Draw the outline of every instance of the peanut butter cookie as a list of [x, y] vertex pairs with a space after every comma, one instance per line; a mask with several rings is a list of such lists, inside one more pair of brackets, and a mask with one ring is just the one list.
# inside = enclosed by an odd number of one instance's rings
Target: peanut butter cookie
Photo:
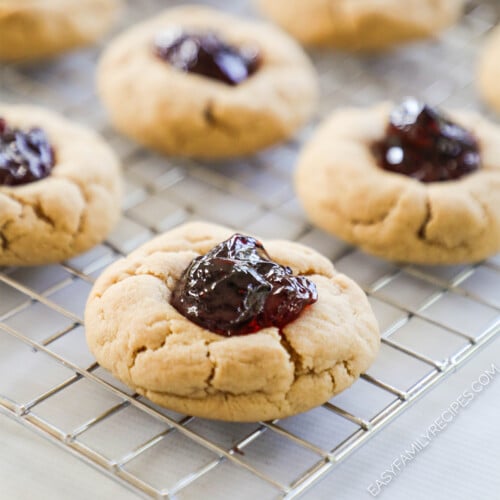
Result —
[[69, 50], [92, 43], [100, 38], [111, 25], [118, 10], [119, 0], [0, 0], [0, 61], [19, 61], [50, 57]]
[[463, 0], [297, 0], [256, 0], [262, 13], [268, 16], [304, 44], [325, 45], [348, 50], [361, 51], [374, 51], [386, 49], [397, 44], [430, 37], [452, 24], [459, 18], [464, 4]]
[[170, 9], [150, 20], [129, 29], [112, 42], [100, 61], [98, 73], [98, 86], [100, 95], [113, 123], [117, 129], [141, 143], [169, 155], [208, 158], [221, 158], [245, 155], [287, 139], [310, 118], [317, 100], [317, 79], [313, 68], [304, 52], [292, 39], [274, 27], [261, 22], [246, 20], [205, 7], [197, 6], [184, 6]]
[[[253, 421], [280, 418], [302, 412], [323, 403], [352, 384], [362, 372], [368, 368], [379, 350], [379, 334], [377, 324], [365, 295], [353, 281], [336, 271], [330, 261], [309, 248], [287, 241], [268, 241], [263, 244], [250, 237], [233, 236], [230, 229], [204, 223], [189, 223], [159, 236], [106, 270], [97, 281], [89, 297], [85, 314], [87, 341], [98, 362], [125, 383], [158, 404], [179, 412], [209, 418], [234, 421]], [[267, 301], [257, 316], [244, 316], [262, 297]], [[183, 309], [178, 293], [186, 285], [190, 287]], [[228, 264], [235, 255], [241, 260], [232, 267]], [[209, 281], [200, 284], [195, 277]]]
[[328, 231], [374, 255], [395, 261], [429, 264], [449, 264], [479, 261], [500, 251], [500, 128], [476, 113], [460, 112], [451, 114], [452, 121], [439, 112], [412, 99], [395, 108], [388, 103], [367, 109], [347, 109], [336, 111], [320, 128], [300, 156], [295, 177], [295, 184], [298, 195], [311, 221]]
[[32, 106], [20, 106], [0, 105], [0, 265], [36, 265], [61, 261], [87, 250], [104, 239], [117, 221], [120, 211], [121, 184], [119, 163], [113, 152], [97, 134], [54, 113]]
[[500, 76], [500, 25], [492, 33], [486, 43], [480, 59], [478, 74], [478, 79], [479, 89], [483, 97], [496, 111], [500, 113], [500, 90], [499, 86]]

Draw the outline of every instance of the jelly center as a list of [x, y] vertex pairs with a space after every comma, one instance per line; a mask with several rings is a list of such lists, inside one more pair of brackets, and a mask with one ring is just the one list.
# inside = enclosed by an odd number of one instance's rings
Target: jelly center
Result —
[[16, 128], [9, 127], [5, 119], [0, 118], [0, 185], [17, 185], [29, 183], [45, 178], [50, 174], [55, 162], [54, 150], [50, 144], [44, 131], [39, 128], [32, 128], [26, 131]]
[[260, 64], [260, 56], [258, 50], [254, 47], [245, 47], [239, 48], [228, 44], [217, 35], [213, 33], [191, 33], [176, 29], [170, 29], [158, 35], [155, 40], [155, 53], [162, 59], [181, 71], [199, 74], [233, 86], [243, 82], [256, 72]]
[[408, 98], [392, 111], [384, 139], [373, 144], [372, 149], [378, 165], [386, 170], [406, 175], [426, 183], [458, 179], [479, 169], [481, 163], [479, 145], [472, 133], [449, 119], [439, 111], [412, 98]]
[[317, 291], [313, 282], [303, 276], [294, 276], [291, 269], [272, 261], [261, 243], [252, 237], [236, 234], [215, 247], [205, 255], [195, 258], [183, 273], [172, 293], [171, 304], [182, 314], [193, 322], [213, 332], [226, 336], [250, 334], [271, 326], [282, 328], [297, 318], [305, 307], [317, 301]]

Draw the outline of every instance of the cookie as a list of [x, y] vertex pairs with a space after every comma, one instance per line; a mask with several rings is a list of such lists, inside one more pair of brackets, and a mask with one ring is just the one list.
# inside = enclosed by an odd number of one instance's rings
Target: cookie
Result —
[[376, 51], [386, 49], [394, 45], [433, 36], [456, 21], [461, 14], [464, 4], [463, 0], [335, 0], [255, 0], [261, 12], [277, 23], [304, 44], [326, 46], [355, 51]]
[[500, 61], [499, 57], [500, 49], [500, 25], [492, 33], [486, 43], [480, 58], [478, 73], [478, 83], [479, 89], [485, 101], [491, 105], [496, 111], [500, 113], [500, 91], [498, 83], [500, 80]]
[[114, 153], [97, 134], [54, 113], [32, 106], [0, 105], [0, 265], [36, 265], [62, 261], [87, 250], [104, 239], [117, 221], [120, 211], [121, 183], [119, 163]]
[[[408, 111], [397, 111], [396, 116], [420, 147], [426, 144], [437, 145], [437, 152], [403, 150], [394, 137], [389, 138], [389, 148], [384, 150], [386, 160], [394, 164], [383, 169], [376, 159], [385, 143], [388, 127], [394, 128], [393, 104], [382, 104], [368, 109], [344, 109], [336, 111], [319, 129], [300, 155], [295, 176], [295, 188], [307, 214], [313, 223], [326, 230], [374, 255], [391, 260], [427, 264], [448, 264], [476, 262], [500, 251], [500, 128], [474, 112], [459, 112], [451, 114], [455, 124], [445, 121], [432, 122], [434, 111], [427, 110], [427, 115], [415, 117], [420, 129], [418, 134], [409, 126], [414, 117], [409, 118]], [[426, 137], [426, 131], [437, 130], [441, 127], [464, 140], [458, 144], [449, 137]], [[442, 164], [434, 168], [429, 163], [433, 153]], [[413, 177], [397, 172], [396, 166], [407, 168]], [[405, 154], [410, 164], [404, 164]]]
[[185, 6], [170, 9], [152, 19], [128, 30], [111, 43], [101, 59], [98, 70], [98, 85], [99, 93], [115, 127], [141, 144], [171, 155], [205, 158], [221, 158], [245, 155], [287, 139], [309, 119], [315, 107], [318, 92], [315, 72], [304, 52], [291, 38], [271, 26], [261, 22], [246, 20], [205, 7], [197, 6]]
[[0, 61], [19, 61], [50, 57], [69, 50], [92, 43], [100, 38], [110, 27], [116, 15], [119, 5], [118, 0], [80, 0], [76, 1], [68, 0], [0, 0]]
[[185, 270], [195, 258], [208, 252], [233, 233], [227, 228], [205, 223], [187, 223], [154, 239], [123, 259], [111, 265], [98, 279], [89, 297], [85, 313], [86, 333], [88, 345], [100, 364], [127, 385], [156, 403], [178, 412], [208, 418], [233, 421], [254, 421], [281, 418], [301, 412], [323, 403], [352, 384], [374, 359], [379, 348], [379, 336], [377, 324], [365, 295], [353, 281], [336, 271], [328, 260], [309, 248], [289, 241], [266, 241], [263, 245], [273, 260], [292, 269], [295, 275], [304, 275], [317, 287], [317, 301], [304, 309], [296, 319], [280, 329], [269, 327], [244, 335], [227, 336], [212, 332], [185, 317], [171, 304], [172, 296]]

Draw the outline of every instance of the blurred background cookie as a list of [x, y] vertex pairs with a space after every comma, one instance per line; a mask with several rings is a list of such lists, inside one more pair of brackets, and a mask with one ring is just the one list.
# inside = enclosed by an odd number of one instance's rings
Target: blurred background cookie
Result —
[[500, 113], [500, 26], [493, 31], [485, 45], [483, 52], [480, 59], [478, 75], [479, 87], [481, 93], [483, 97], [496, 111]]
[[18, 61], [49, 57], [82, 46], [93, 43], [101, 37], [110, 27], [117, 13], [120, 0], [0, 0], [0, 60], [7, 61]]
[[315, 108], [318, 90], [315, 71], [301, 48], [289, 37], [276, 28], [261, 22], [249, 21], [205, 7], [187, 6], [172, 9], [128, 30], [113, 41], [101, 59], [98, 72], [98, 86], [100, 95], [115, 127], [140, 143], [171, 155], [210, 158], [234, 157], [251, 153], [286, 139], [310, 118]]
[[348, 50], [372, 51], [385, 49], [400, 43], [431, 37], [456, 21], [462, 13], [464, 0], [335, 0], [256, 0], [260, 11], [277, 23], [303, 43], [314, 45], [325, 45]]
[[0, 265], [36, 265], [61, 261], [74, 256], [94, 246], [105, 238], [118, 220], [120, 211], [121, 183], [119, 162], [113, 152], [97, 134], [52, 112], [32, 106], [0, 106]]
[[309, 217], [315, 224], [372, 254], [391, 260], [428, 264], [452, 264], [478, 261], [500, 251], [500, 128], [476, 113], [454, 113], [451, 120], [440, 112], [413, 99], [408, 99], [396, 108], [386, 104], [366, 109], [345, 109], [337, 111], [323, 124], [301, 154], [295, 180], [298, 195]]

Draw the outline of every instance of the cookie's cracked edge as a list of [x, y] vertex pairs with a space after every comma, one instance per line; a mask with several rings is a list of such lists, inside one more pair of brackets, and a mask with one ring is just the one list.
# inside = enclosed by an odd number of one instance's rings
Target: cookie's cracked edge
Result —
[[210, 346], [210, 342], [206, 341], [205, 344], [207, 348], [206, 356], [210, 361], [211, 366], [211, 370], [208, 376], [205, 381], [205, 387], [206, 385], [205, 391], [209, 391], [207, 390], [212, 387], [212, 382], [216, 374], [217, 366], [217, 361], [211, 358]]
[[294, 379], [299, 375], [304, 372], [303, 359], [299, 352], [295, 350], [295, 349], [290, 342], [286, 336], [285, 332], [280, 332], [280, 342], [281, 346], [287, 354], [291, 363], [293, 364], [294, 368]]
[[428, 193], [426, 194], [425, 209], [425, 214], [423, 220], [416, 233], [417, 239], [425, 242], [429, 240], [427, 240], [427, 229], [432, 219], [432, 207]]
[[[199, 398], [186, 395], [177, 395], [166, 392], [150, 390], [141, 386], [133, 386], [135, 390], [152, 401], [173, 410], [202, 417], [231, 421], [250, 422], [286, 417], [307, 410], [324, 403], [336, 394], [348, 388], [359, 378], [360, 374], [347, 372], [343, 361], [339, 361], [329, 368], [316, 373], [295, 377], [288, 391], [270, 394], [263, 391], [254, 391], [245, 393], [233, 394], [226, 392], [219, 392]], [[306, 377], [315, 383], [321, 386], [321, 396], [303, 406], [304, 401], [298, 400], [293, 393]], [[207, 406], [209, 401], [217, 407], [209, 410], [193, 411], [192, 404]], [[249, 405], [248, 412], [238, 413], [238, 408]], [[339, 373], [339, 369], [345, 372], [345, 378]], [[233, 402], [236, 410], [231, 409]], [[340, 375], [343, 381], [337, 380]], [[259, 405], [258, 398], [262, 398]], [[264, 402], [264, 408], [260, 405]], [[324, 386], [328, 382], [328, 387]]]
[[209, 128], [216, 129], [228, 136], [235, 138], [239, 136], [238, 130], [223, 122], [217, 115], [215, 111], [216, 104], [214, 99], [209, 99], [204, 106], [202, 111], [202, 115], [205, 122]]

